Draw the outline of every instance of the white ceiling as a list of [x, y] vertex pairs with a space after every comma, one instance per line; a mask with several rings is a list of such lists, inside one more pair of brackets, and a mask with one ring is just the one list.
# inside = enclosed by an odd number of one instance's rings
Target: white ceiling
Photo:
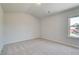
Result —
[[2, 5], [4, 12], [21, 12], [30, 13], [30, 14], [39, 18], [41, 18], [52, 14], [55, 13], [69, 9], [75, 7], [79, 5], [79, 3], [43, 3], [39, 4], [35, 3], [6, 3], [2, 4]]

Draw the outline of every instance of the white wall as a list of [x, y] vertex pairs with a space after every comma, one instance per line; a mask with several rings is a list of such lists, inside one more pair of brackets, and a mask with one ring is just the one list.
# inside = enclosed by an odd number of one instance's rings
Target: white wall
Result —
[[3, 11], [1, 7], [0, 5], [0, 51], [3, 45], [3, 41], [2, 43], [3, 39]]
[[[72, 16], [79, 15], [79, 8], [75, 8], [77, 9], [69, 10], [64, 12], [58, 13], [48, 17], [44, 18], [40, 20], [36, 18], [31, 15], [23, 13], [5, 13], [4, 18], [5, 21], [4, 22], [5, 27], [4, 28], [5, 30], [4, 35], [5, 33], [5, 38], [3, 42], [6, 44], [9, 43], [21, 41], [30, 39], [35, 38], [39, 38], [41, 33], [41, 38], [43, 38], [54, 41], [61, 42], [68, 44], [73, 44], [79, 46], [79, 39], [69, 38], [68, 37], [67, 32], [68, 34], [67, 30], [68, 32], [68, 17]], [[41, 26], [41, 31], [40, 28], [40, 24]], [[40, 22], [41, 20], [41, 24]]]
[[40, 29], [40, 24], [39, 20], [31, 15], [23, 13], [5, 13], [4, 17], [5, 19], [5, 25], [4, 23], [5, 27], [5, 38], [4, 42], [5, 44], [10, 43], [16, 42], [20, 41], [27, 40], [35, 38], [39, 38], [40, 34], [40, 30], [39, 27]]
[[41, 22], [42, 26], [41, 24], [42, 28], [41, 29], [42, 33], [41, 31], [42, 35], [41, 33], [42, 38], [54, 41], [61, 42], [62, 43], [74, 45], [79, 47], [79, 39], [75, 38], [69, 38], [68, 35], [68, 17], [74, 16], [78, 16], [79, 14], [79, 7], [77, 8], [76, 8], [66, 11], [55, 14], [42, 19]]

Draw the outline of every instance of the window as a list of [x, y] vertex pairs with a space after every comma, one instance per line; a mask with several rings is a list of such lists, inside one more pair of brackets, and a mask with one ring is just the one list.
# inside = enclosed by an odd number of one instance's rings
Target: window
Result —
[[73, 17], [69, 18], [69, 35], [70, 37], [74, 37], [79, 38], [79, 16], [75, 17]]

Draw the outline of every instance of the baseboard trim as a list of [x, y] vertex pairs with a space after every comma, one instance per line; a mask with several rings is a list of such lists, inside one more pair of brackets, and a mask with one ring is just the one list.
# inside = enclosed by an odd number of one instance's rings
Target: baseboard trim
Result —
[[75, 45], [71, 44], [67, 44], [63, 42], [56, 41], [43, 38], [41, 38], [47, 40], [51, 42], [54, 42], [60, 44], [67, 46], [74, 48], [79, 49], [79, 47]]
[[26, 40], [27, 39], [24, 40], [12, 42], [4, 44], [5, 45], [13, 44], [16, 43], [26, 41], [38, 39], [42, 39], [38, 37], [39, 38], [33, 38]]
[[[45, 39], [45, 38], [32, 38], [32, 39], [29, 39], [29, 40], [41, 39], [41, 40], [44, 39], [44, 40], [50, 41], [52, 43], [52, 42], [58, 43], [58, 44], [61, 44], [66, 46], [72, 47], [72, 48], [79, 49], [79, 46], [77, 46], [73, 44], [67, 44], [63, 42], [55, 41], [54, 40]], [[14, 44], [14, 43], [22, 42], [23, 41], [13, 42], [13, 43], [9, 43], [4, 45], [4, 47], [5, 45]], [[24, 41], [24, 40], [23, 40]], [[27, 41], [28, 41], [28, 40]]]

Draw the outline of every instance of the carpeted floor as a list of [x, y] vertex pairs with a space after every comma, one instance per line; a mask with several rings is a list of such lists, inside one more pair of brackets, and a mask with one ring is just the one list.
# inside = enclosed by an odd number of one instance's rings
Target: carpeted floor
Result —
[[34, 39], [32, 40], [28, 40], [20, 42], [9, 44], [8, 44], [3, 47], [2, 54], [7, 55], [68, 55], [79, 54], [79, 49], [78, 49], [71, 47], [66, 46], [58, 43], [47, 41], [49, 40], [39, 39]]

